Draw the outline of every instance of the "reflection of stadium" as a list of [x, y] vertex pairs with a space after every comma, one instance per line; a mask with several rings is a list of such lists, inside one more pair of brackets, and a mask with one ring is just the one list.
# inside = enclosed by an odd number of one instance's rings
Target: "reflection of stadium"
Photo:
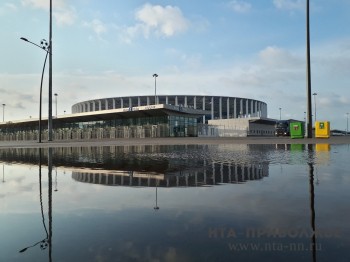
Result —
[[[86, 183], [116, 186], [151, 187], [157, 186], [162, 187], [186, 187], [207, 186], [225, 184], [242, 183], [261, 179], [269, 175], [269, 161], [260, 157], [256, 159], [251, 159], [250, 148], [255, 152], [261, 152], [267, 148], [263, 145], [240, 145], [210, 146], [206, 145], [174, 146], [149, 146], [75, 147], [53, 148], [53, 164], [57, 169], [72, 172], [72, 178], [77, 181]], [[5, 162], [37, 165], [39, 161], [38, 156], [38, 149], [28, 148], [11, 148], [4, 150], [0, 150], [0, 162]], [[42, 163], [47, 163], [48, 148], [42, 148]]]
[[125, 186], [148, 187], [155, 187], [156, 185], [159, 187], [188, 187], [207, 186], [225, 184], [245, 183], [246, 181], [258, 180], [268, 176], [268, 164], [248, 165], [243, 165], [231, 163], [230, 165], [219, 163], [213, 163], [209, 166], [201, 168], [203, 169], [187, 170], [162, 174], [149, 172], [127, 171], [116, 171], [88, 170], [79, 172], [73, 171], [72, 174], [72, 178], [77, 181], [81, 182], [104, 185], [111, 186]]

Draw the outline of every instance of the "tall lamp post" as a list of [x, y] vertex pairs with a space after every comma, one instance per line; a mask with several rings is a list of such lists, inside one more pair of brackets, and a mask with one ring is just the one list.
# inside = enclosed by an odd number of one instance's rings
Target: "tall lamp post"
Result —
[[49, 44], [50, 48], [49, 57], [49, 82], [48, 101], [48, 140], [51, 141], [52, 141], [52, 116], [52, 0], [50, 0], [50, 4], [49, 21]]
[[4, 117], [5, 113], [4, 112], [5, 112], [5, 108], [6, 104], [2, 104], [3, 108], [3, 119], [2, 121], [4, 122]]
[[348, 123], [349, 113], [346, 113], [347, 117], [347, 125], [346, 134], [347, 136], [349, 131], [348, 128]]
[[154, 103], [156, 106], [157, 102], [156, 96], [157, 98], [156, 93], [156, 79], [158, 76], [159, 75], [155, 73], [156, 74], [153, 74], [154, 79], [155, 77], [155, 103]]
[[27, 42], [32, 44], [47, 52], [46, 53], [46, 54], [42, 71], [40, 88], [40, 92], [39, 111], [39, 143], [43, 142], [42, 141], [41, 139], [42, 129], [42, 93], [43, 77], [44, 75], [47, 58], [49, 53], [51, 53], [50, 46], [46, 40], [44, 39], [41, 40], [40, 45], [36, 44], [37, 43], [32, 42], [27, 39], [23, 37], [20, 38], [20, 39]]
[[54, 94], [55, 98], [55, 108], [56, 110], [55, 115], [57, 119], [57, 98], [58, 94], [56, 93]]
[[306, 131], [307, 138], [312, 138], [312, 121], [311, 90], [311, 73], [310, 52], [310, 33], [309, 12], [309, 0], [306, 0], [306, 59], [307, 57], [306, 65], [307, 85], [307, 133]]
[[281, 109], [283, 108], [279, 108], [280, 114], [280, 121], [281, 119]]
[[317, 93], [313, 93], [312, 95], [314, 96], [314, 107], [315, 115], [314, 113], [315, 117], [315, 124], [317, 120], [316, 111], [316, 97]]

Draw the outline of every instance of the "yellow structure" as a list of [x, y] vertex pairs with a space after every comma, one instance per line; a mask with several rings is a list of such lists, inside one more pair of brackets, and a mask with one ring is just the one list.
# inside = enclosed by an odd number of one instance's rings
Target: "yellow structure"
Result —
[[318, 138], [329, 138], [330, 136], [330, 122], [328, 121], [316, 121], [315, 124], [315, 137]]

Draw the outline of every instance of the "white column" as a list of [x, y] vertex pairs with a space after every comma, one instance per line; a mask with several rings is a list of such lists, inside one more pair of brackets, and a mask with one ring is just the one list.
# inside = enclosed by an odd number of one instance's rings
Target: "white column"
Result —
[[95, 111], [96, 111], [96, 108], [95, 101], [92, 101], [93, 105], [93, 106], [92, 110]]
[[229, 119], [230, 117], [230, 99], [231, 98], [227, 97], [227, 113], [226, 118]]
[[234, 118], [237, 118], [237, 98], [234, 98]]
[[193, 108], [196, 109], [196, 103], [197, 105], [196, 100], [196, 96], [194, 96], [193, 102], [194, 100], [193, 104], [194, 102]]
[[246, 115], [248, 118], [249, 112], [249, 100], [248, 99], [244, 100], [246, 101]]
[[120, 98], [120, 99], [121, 108], [125, 107], [123, 105], [123, 98]]
[[258, 116], [257, 107], [258, 102], [256, 101], [255, 100], [254, 111], [254, 115], [257, 116]]
[[214, 119], [214, 97], [211, 97], [211, 119]]
[[178, 106], [178, 97], [176, 95], [175, 100], [175, 105]]
[[243, 115], [243, 99], [240, 99], [240, 110], [239, 114], [242, 115]]
[[147, 98], [147, 106], [150, 104], [150, 100], [148, 95]]
[[141, 100], [139, 96], [138, 99], [138, 106], [141, 106]]
[[169, 104], [168, 100], [168, 96], [166, 96], [166, 104]]
[[184, 99], [184, 107], [187, 107], [187, 96], [185, 96]]
[[117, 108], [116, 107], [115, 99], [114, 98], [112, 99], [113, 105], [113, 109]]
[[219, 100], [219, 119], [222, 119], [222, 97], [220, 97]]

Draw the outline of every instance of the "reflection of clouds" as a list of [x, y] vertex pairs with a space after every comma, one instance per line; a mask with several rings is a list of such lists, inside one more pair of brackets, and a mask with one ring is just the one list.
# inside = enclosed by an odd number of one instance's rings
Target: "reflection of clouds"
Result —
[[[148, 245], [144, 247], [140, 247], [130, 241], [125, 243], [122, 242], [118, 244], [118, 248], [117, 249], [119, 256], [120, 261], [133, 261], [131, 260], [140, 261], [163, 261], [165, 262], [192, 261], [192, 258], [181, 253], [177, 248], [173, 247], [168, 247], [154, 246]], [[103, 257], [105, 255], [101, 254], [99, 256]]]

